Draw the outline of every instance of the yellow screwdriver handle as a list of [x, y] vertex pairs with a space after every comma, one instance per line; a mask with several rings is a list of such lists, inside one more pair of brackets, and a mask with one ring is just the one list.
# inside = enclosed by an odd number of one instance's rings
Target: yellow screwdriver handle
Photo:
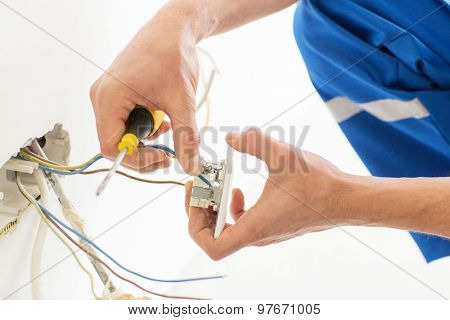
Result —
[[140, 141], [147, 137], [152, 135], [158, 130], [162, 123], [164, 119], [165, 114], [160, 110], [149, 110], [141, 106], [137, 106], [130, 114], [128, 120], [126, 133], [125, 134], [118, 145], [118, 150], [121, 151], [125, 148], [127, 148], [126, 155], [130, 156], [134, 153], [138, 146]]
[[153, 118], [153, 124], [154, 122], [152, 133], [151, 131], [150, 136], [154, 134], [160, 127], [164, 120], [165, 114], [163, 111], [159, 110], [153, 110], [155, 111], [151, 111]]

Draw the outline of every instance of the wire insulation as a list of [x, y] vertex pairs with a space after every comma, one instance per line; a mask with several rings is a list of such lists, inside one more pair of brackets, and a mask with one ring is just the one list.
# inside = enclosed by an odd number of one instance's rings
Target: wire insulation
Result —
[[102, 299], [95, 294], [94, 283], [94, 279], [91, 273], [85, 268], [72, 248], [65, 239], [61, 237], [57, 230], [58, 230], [70, 241], [74, 244], [81, 250], [106, 267], [110, 271], [119, 278], [134, 285], [140, 289], [151, 294], [167, 298], [188, 299], [195, 299], [204, 300], [199, 298], [193, 298], [177, 296], [173, 296], [162, 294], [148, 290], [140, 286], [134, 282], [120, 275], [116, 272], [110, 267], [102, 260], [98, 257], [91, 253], [67, 234], [63, 229], [42, 210], [40, 205], [26, 190], [23, 185], [21, 181], [20, 173], [17, 173], [17, 177], [16, 181], [20, 191], [27, 200], [33, 205], [49, 227], [55, 234], [67, 247], [71, 252], [74, 257], [77, 261], [80, 266], [88, 275], [90, 279], [92, 292], [96, 299]]
[[26, 190], [23, 185], [21, 181], [21, 174], [18, 172], [16, 172], [16, 182], [19, 190], [22, 194], [36, 209], [40, 215], [47, 225], [62, 243], [66, 246], [73, 256], [81, 269], [86, 273], [89, 278], [91, 291], [93, 295], [97, 300], [101, 298], [96, 294], [95, 289], [95, 284], [93, 275], [90, 272], [83, 264], [73, 249], [70, 245], [58, 232], [53, 225], [51, 225], [45, 215], [40, 208], [38, 203]]
[[60, 170], [70, 171], [88, 167], [97, 161], [103, 158], [103, 155], [99, 153], [84, 163], [78, 165], [68, 166], [56, 164], [54, 164], [54, 162], [45, 161], [40, 157], [36, 156], [35, 154], [31, 152], [26, 149], [21, 149], [19, 153], [19, 155], [23, 157], [38, 163], [48, 168], [50, 168]]
[[[123, 176], [136, 181], [152, 184], [173, 184], [177, 185], [184, 186], [184, 183], [172, 180], [152, 180], [144, 179], [130, 175], [122, 171], [118, 170], [115, 172]], [[86, 175], [90, 175], [105, 172], [107, 172], [111, 169], [107, 168], [103, 168], [101, 169], [94, 170], [88, 171], [84, 171], [80, 174]]]
[[[148, 147], [162, 150], [172, 155], [174, 156], [172, 157], [176, 157], [176, 155], [175, 151], [168, 147], [164, 145], [150, 145]], [[212, 187], [211, 183], [202, 175], [198, 175], [199, 180], [200, 179], [206, 184], [210, 187]]]
[[158, 144], [157, 145], [153, 145], [145, 146], [151, 148], [158, 149], [162, 150], [170, 154], [171, 156], [176, 157], [176, 155], [175, 151], [170, 148], [164, 145]]
[[87, 162], [86, 162], [85, 166], [82, 167], [74, 170], [69, 171], [53, 168], [47, 165], [45, 165], [39, 164], [39, 168], [44, 171], [57, 174], [60, 175], [73, 175], [80, 174], [86, 170], [92, 165], [96, 162], [101, 159], [103, 159], [103, 156], [99, 154], [94, 157]]
[[[48, 172], [60, 175], [73, 175], [82, 174], [92, 165], [98, 161], [104, 158], [100, 153], [93, 157], [88, 161], [84, 163], [81, 168], [80, 165], [74, 166], [64, 166], [56, 165], [52, 162], [46, 161], [39, 157], [37, 157], [29, 151], [22, 149], [23, 150], [19, 153], [19, 157], [37, 162], [39, 165], [39, 169]], [[162, 150], [168, 153], [173, 157], [177, 156], [176, 155], [175, 151], [168, 147], [164, 145], [152, 145], [147, 147]], [[172, 183], [179, 184], [178, 182], [170, 181], [166, 181], [158, 182], [151, 180], [142, 179], [133, 177], [124, 173], [119, 173], [122, 175], [135, 180], [143, 182], [154, 183]], [[200, 175], [198, 177], [209, 186], [211, 187], [211, 184], [204, 176]], [[96, 172], [87, 173], [90, 174], [101, 172], [93, 170]], [[61, 168], [78, 168], [76, 169], [63, 169]]]
[[49, 216], [59, 224], [67, 230], [74, 234], [79, 238], [84, 241], [88, 243], [104, 255], [111, 261], [120, 268], [125, 271], [139, 277], [147, 280], [156, 282], [173, 283], [187, 282], [209, 280], [222, 278], [225, 276], [216, 276], [204, 277], [181, 279], [162, 279], [154, 278], [143, 275], [124, 266], [116, 260], [101, 248], [92, 241], [60, 220], [42, 205], [38, 204], [41, 209], [45, 214]]
[[117, 277], [122, 280], [127, 282], [144, 291], [151, 294], [165, 298], [180, 299], [201, 300], [205, 300], [207, 299], [200, 298], [180, 296], [175, 296], [158, 293], [144, 288], [135, 282], [129, 279], [124, 277], [119, 274], [100, 258], [94, 255], [88, 251], [80, 245], [65, 231], [55, 221], [48, 217], [50, 222], [63, 234], [73, 243], [81, 250], [104, 266], [112, 273]]
[[5, 236], [9, 233], [13, 231], [17, 226], [18, 222], [18, 220], [17, 218], [9, 222], [3, 227], [0, 230], [0, 238], [4, 237]]

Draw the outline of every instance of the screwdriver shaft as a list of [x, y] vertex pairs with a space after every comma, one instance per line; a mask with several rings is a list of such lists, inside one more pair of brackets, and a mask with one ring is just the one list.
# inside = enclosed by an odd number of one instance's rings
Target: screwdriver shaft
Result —
[[125, 157], [128, 151], [128, 148], [123, 148], [118, 155], [109, 171], [100, 184], [97, 189], [96, 194], [98, 196], [102, 193], [111, 179], [112, 177], [115, 173]]

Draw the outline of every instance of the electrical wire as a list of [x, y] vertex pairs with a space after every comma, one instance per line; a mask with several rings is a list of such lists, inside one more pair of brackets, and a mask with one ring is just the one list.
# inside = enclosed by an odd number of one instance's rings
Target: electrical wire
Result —
[[205, 86], [205, 92], [203, 96], [198, 104], [196, 108], [196, 111], [199, 111], [209, 98], [209, 93], [211, 89], [215, 78], [216, 72], [214, 69], [210, 74], [209, 79], [206, 83]]
[[[32, 250], [31, 259], [31, 276], [34, 281], [32, 281], [31, 286], [32, 299], [38, 300], [42, 300], [44, 296], [42, 290], [42, 279], [38, 276], [41, 274], [42, 258], [45, 242], [49, 228], [45, 221], [39, 216], [39, 221], [36, 235], [34, 239]], [[42, 172], [38, 170], [34, 170], [33, 174], [36, 183], [39, 189], [39, 198], [43, 203], [47, 203], [48, 199], [48, 190], [44, 176]]]
[[89, 278], [91, 291], [93, 295], [97, 300], [101, 298], [96, 294], [95, 289], [95, 284], [93, 276], [87, 268], [83, 264], [70, 245], [58, 232], [53, 225], [49, 223], [45, 215], [40, 208], [38, 203], [26, 190], [23, 185], [21, 181], [21, 173], [16, 171], [16, 182], [19, 190], [22, 194], [36, 209], [40, 215], [42, 219], [46, 222], [47, 225], [62, 243], [66, 246], [73, 256], [82, 270], [86, 273]]
[[[121, 175], [130, 179], [135, 180], [141, 182], [153, 184], [174, 184], [182, 186], [185, 184], [177, 181], [169, 180], [153, 180], [145, 179], [133, 176], [119, 170], [115, 171]], [[57, 166], [61, 165], [57, 163], [43, 158], [32, 152], [27, 150], [28, 154], [32, 155], [33, 157], [38, 159], [42, 161], [40, 162], [46, 165], [44, 166], [47, 166], [47, 164], [52, 164]], [[104, 168], [95, 170], [87, 171], [83, 170], [77, 173], [85, 175], [90, 175], [109, 171], [109, 169], [107, 168]], [[61, 172], [57, 171], [59, 175], [59, 173]], [[45, 168], [48, 169], [50, 168]]]
[[[83, 240], [89, 243], [95, 248], [111, 260], [112, 262], [125, 271], [147, 280], [159, 282], [170, 282], [172, 283], [197, 281], [223, 278], [223, 276], [202, 277], [185, 279], [177, 279], [173, 280], [159, 279], [146, 276], [127, 268], [122, 265], [94, 243], [86, 237], [61, 221], [40, 204], [38, 205], [45, 214], [50, 216], [65, 228], [73, 233], [82, 240]], [[49, 163], [38, 158], [26, 152], [23, 153], [40, 161], [39, 168], [47, 172], [66, 175], [81, 174], [91, 165], [104, 157], [101, 155], [97, 155], [85, 163], [85, 166], [72, 171], [61, 171], [61, 170], [48, 167]], [[168, 147], [163, 145], [154, 145], [149, 147], [162, 150], [174, 156], [176, 155], [174, 151]], [[199, 174], [199, 178], [205, 183], [210, 186], [212, 185], [206, 178]], [[54, 167], [60, 167], [56, 165], [51, 165]], [[93, 171], [96, 173], [101, 171]], [[78, 167], [77, 165], [72, 167]]]
[[[94, 281], [92, 274], [85, 268], [69, 244], [57, 233], [56, 228], [81, 250], [102, 264], [115, 275], [121, 279], [134, 285], [145, 292], [159, 296], [169, 298], [192, 299], [197, 299], [199, 298], [180, 297], [161, 294], [145, 289], [134, 282], [119, 275], [115, 271], [99, 258], [86, 250], [74, 240], [58, 225], [57, 221], [64, 227], [76, 235], [81, 239], [89, 243], [94, 247], [101, 252], [122, 269], [135, 275], [148, 280], [163, 282], [180, 282], [204, 280], [222, 278], [222, 276], [174, 280], [163, 280], [150, 278], [139, 274], [122, 266], [114, 259], [88, 239], [75, 231], [54, 216], [54, 221], [50, 212], [30, 196], [28, 199], [36, 208], [46, 223], [71, 252], [80, 266], [87, 274], [90, 280], [92, 293], [96, 299], [99, 299], [95, 292]], [[41, 157], [30, 150], [23, 148], [18, 155], [23, 158], [37, 162], [41, 170], [61, 175], [73, 175], [80, 174], [89, 175], [109, 171], [109, 169], [101, 169], [85, 171], [94, 163], [103, 158], [103, 154], [98, 154], [82, 164], [71, 166], [62, 165]], [[208, 52], [198, 47], [198, 49], [209, 58], [213, 65], [208, 81], [204, 81], [205, 91], [196, 108], [197, 112], [205, 103], [207, 106], [207, 111], [206, 126], [209, 122], [211, 107], [209, 99], [209, 93], [212, 87], [216, 74], [219, 73], [216, 63]], [[158, 181], [139, 178], [127, 174], [121, 171], [116, 171], [121, 175], [130, 179], [146, 183], [163, 184], [174, 184], [183, 186], [184, 184], [176, 181], [166, 180]], [[8, 233], [16, 227], [18, 219], [12, 221], [0, 230], [0, 238]], [[172, 158], [176, 157], [175, 151], [164, 145], [153, 145], [152, 148], [163, 150]], [[206, 184], [212, 188], [211, 184], [203, 175], [197, 176]], [[49, 221], [54, 225], [52, 228], [48, 222]], [[22, 191], [27, 191], [23, 188], [21, 192], [26, 197]], [[19, 184], [20, 176], [17, 180]]]
[[42, 205], [38, 204], [41, 209], [45, 214], [49, 216], [64, 228], [77, 236], [77, 237], [86, 242], [99, 251], [117, 266], [123, 270], [134, 275], [147, 280], [156, 282], [171, 283], [189, 282], [198, 281], [209, 280], [222, 278], [225, 276], [218, 276], [202, 277], [183, 279], [159, 279], [146, 276], [139, 273], [130, 269], [125, 267], [121, 264], [92, 241], [60, 220]]
[[80, 174], [86, 170], [92, 165], [96, 162], [104, 157], [100, 154], [98, 154], [87, 162], [86, 161], [85, 166], [84, 166], [75, 170], [68, 171], [59, 169], [53, 168], [47, 165], [39, 164], [39, 169], [40, 169], [47, 172], [54, 173], [60, 175], [73, 175]]
[[[74, 244], [81, 250], [103, 265], [116, 276], [124, 281], [125, 281], [148, 293], [158, 296], [166, 298], [200, 300], [204, 300], [206, 299], [180, 296], [175, 296], [157, 293], [144, 288], [136, 283], [122, 276], [116, 272], [100, 258], [86, 250], [83, 246], [79, 244], [64, 231], [52, 217], [48, 210], [46, 209], [33, 198], [25, 189], [21, 181], [21, 175], [18, 171], [16, 174], [16, 182], [20, 191], [25, 198], [33, 205], [49, 227], [71, 252], [81, 268], [89, 277], [91, 284], [91, 289], [93, 294], [96, 299], [102, 299], [96, 295], [94, 285], [94, 279], [92, 275], [81, 262], [73, 249], [67, 242], [58, 232], [58, 230], [70, 241]], [[90, 242], [85, 240], [83, 241]]]
[[30, 151], [29, 147], [25, 147], [20, 150], [40, 160], [45, 163], [48, 163], [53, 164], [57, 166], [62, 166], [62, 164], [55, 162], [49, 159], [43, 157], [35, 153], [31, 150]]
[[[205, 118], [204, 127], [208, 127], [210, 122], [212, 106], [211, 107], [211, 102], [209, 97], [209, 92], [210, 88], [208, 90], [208, 95], [206, 96], [205, 97], [204, 102], [206, 105], [206, 113]], [[200, 78], [203, 83], [203, 85], [206, 89], [208, 86], [212, 86], [212, 81], [214, 80], [213, 75], [214, 77], [216, 72], [212, 71], [210, 79], [210, 84], [207, 82], [205, 73], [203, 68], [200, 68], [200, 73], [201, 77]], [[201, 107], [201, 104], [199, 104], [196, 111]]]
[[[196, 278], [168, 280], [149, 277], [136, 272], [123, 266], [93, 242], [83, 235], [64, 223], [51, 213], [44, 207], [40, 204], [38, 205], [43, 212], [57, 222], [66, 229], [73, 233], [82, 240], [87, 242], [111, 260], [112, 262], [125, 271], [147, 280], [158, 282], [167, 282], [174, 283], [207, 280], [222, 278], [224, 277], [222, 276], [200, 277]], [[19, 156], [30, 159], [39, 163], [39, 168], [44, 171], [64, 175], [68, 175], [81, 174], [94, 163], [103, 158], [102, 154], [98, 154], [83, 164], [85, 166], [76, 165], [78, 166], [62, 166], [51, 163], [39, 157], [34, 156], [30, 151], [23, 149]], [[176, 156], [175, 151], [164, 145], [153, 145], [148, 147], [162, 150], [170, 154], [174, 157]], [[212, 188], [211, 184], [204, 176], [200, 175], [198, 177], [206, 184]], [[77, 168], [70, 171], [61, 169], [59, 168]], [[93, 171], [96, 173], [100, 171]]]
[[161, 297], [165, 298], [180, 299], [201, 300], [205, 300], [207, 299], [193, 297], [177, 296], [170, 295], [158, 293], [144, 288], [135, 282], [129, 279], [124, 277], [119, 274], [106, 263], [101, 259], [85, 249], [79, 244], [65, 231], [55, 221], [48, 217], [49, 221], [65, 236], [74, 244], [81, 250], [103, 265], [112, 273], [117, 277], [122, 280], [127, 282], [144, 291], [150, 294]]
[[158, 144], [156, 145], [149, 145], [145, 147], [148, 148], [152, 148], [162, 150], [174, 157], [176, 157], [176, 155], [175, 151], [168, 147], [164, 145]]
[[18, 219], [17, 218], [9, 222], [3, 227], [0, 230], [0, 238], [4, 237], [6, 235], [11, 232], [16, 228], [18, 223]]
[[[174, 157], [176, 157], [176, 155], [175, 151], [168, 147], [164, 145], [148, 145], [150, 146], [146, 146], [146, 147], [163, 150], [164, 151], [170, 154]], [[210, 187], [212, 187], [212, 184], [202, 175], [198, 175], [198, 178], [201, 180]]]
[[43, 166], [50, 168], [59, 170], [72, 171], [72, 170], [76, 171], [77, 169], [86, 168], [88, 167], [97, 161], [103, 158], [103, 155], [99, 153], [87, 161], [83, 163], [78, 165], [68, 166], [56, 164], [53, 163], [48, 161], [44, 161], [41, 157], [38, 157], [33, 153], [24, 148], [20, 150], [19, 155], [23, 157], [38, 163]]
[[[209, 59], [212, 65], [212, 68], [208, 81], [204, 81], [203, 84], [205, 88], [203, 95], [199, 101], [199, 102], [196, 107], [196, 111], [199, 111], [206, 102], [208, 104], [208, 108], [210, 108], [209, 101], [209, 94], [213, 84], [216, 74], [219, 74], [220, 72], [216, 62], [210, 53], [204, 49], [200, 47], [197, 47], [197, 50]], [[208, 124], [209, 120], [209, 114], [208, 113], [206, 123], [205, 127]], [[201, 73], [203, 77], [203, 79], [205, 79], [204, 75], [203, 68], [201, 68]], [[209, 109], [208, 112], [209, 113]]]
[[[50, 162], [40, 159], [33, 154], [29, 151], [23, 151], [26, 149], [21, 149], [23, 150], [19, 153], [19, 157], [20, 157], [34, 161], [39, 163], [39, 169], [48, 172], [60, 175], [72, 175], [81, 174], [85, 171], [92, 165], [99, 160], [104, 158], [100, 153], [90, 159], [89, 161], [85, 162], [83, 167], [75, 166], [62, 166], [53, 164]], [[152, 145], [147, 147], [162, 150], [168, 153], [173, 157], [177, 156], [176, 155], [175, 151], [168, 147], [164, 145]], [[122, 175], [129, 177], [129, 178], [143, 182], [154, 183], [159, 183], [157, 182], [148, 182], [153, 180], [148, 180], [136, 178], [126, 175], [122, 173]], [[199, 175], [198, 177], [205, 183], [209, 186], [212, 187], [211, 183], [203, 176]], [[73, 168], [77, 167], [77, 169], [67, 170], [61, 169], [57, 169], [61, 167], [69, 167]], [[173, 183], [171, 182], [163, 181], [162, 183]]]
[[[177, 185], [184, 186], [184, 183], [172, 180], [152, 180], [144, 179], [130, 175], [122, 171], [118, 170], [117, 169], [116, 173], [123, 176], [136, 181], [152, 184], [173, 184]], [[101, 169], [94, 170], [88, 171], [84, 171], [80, 174], [86, 175], [90, 175], [105, 172], [107, 172], [111, 169], [107, 168], [103, 168]]]

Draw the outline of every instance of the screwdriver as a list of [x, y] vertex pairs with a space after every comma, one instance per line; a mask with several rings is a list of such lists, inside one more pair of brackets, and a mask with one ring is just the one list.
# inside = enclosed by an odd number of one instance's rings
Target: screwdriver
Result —
[[140, 141], [147, 137], [153, 135], [158, 130], [162, 123], [164, 118], [164, 113], [159, 110], [151, 111], [141, 106], [137, 106], [130, 114], [127, 123], [127, 129], [120, 142], [118, 145], [119, 154], [105, 177], [97, 188], [96, 195], [99, 196], [103, 191], [125, 157], [133, 155], [137, 148]]

